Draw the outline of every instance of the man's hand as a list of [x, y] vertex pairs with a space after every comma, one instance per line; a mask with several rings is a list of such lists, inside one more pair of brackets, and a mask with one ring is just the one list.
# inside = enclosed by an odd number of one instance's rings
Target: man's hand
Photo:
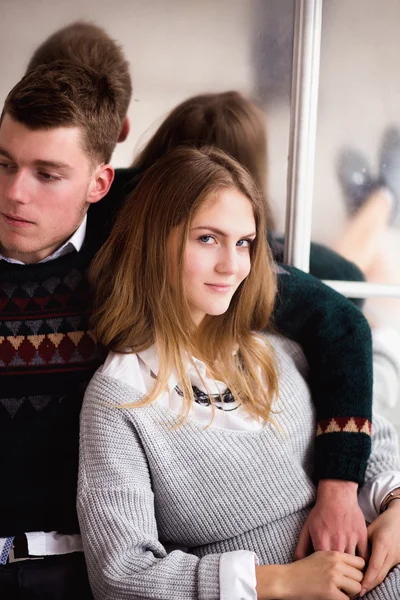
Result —
[[295, 554], [295, 560], [302, 559], [310, 553], [312, 543], [314, 551], [325, 551], [332, 550], [355, 555], [357, 548], [359, 555], [366, 561], [368, 557], [368, 541], [367, 530], [364, 517], [357, 501], [357, 491], [358, 485], [354, 482], [338, 480], [327, 480], [320, 480], [318, 487], [317, 500], [306, 521], [300, 534]]
[[396, 500], [391, 502], [387, 510], [375, 519], [368, 528], [368, 536], [372, 546], [371, 555], [368, 566], [362, 584], [362, 591], [360, 596], [371, 590], [382, 582], [390, 570], [392, 568], [400, 562], [400, 500]]

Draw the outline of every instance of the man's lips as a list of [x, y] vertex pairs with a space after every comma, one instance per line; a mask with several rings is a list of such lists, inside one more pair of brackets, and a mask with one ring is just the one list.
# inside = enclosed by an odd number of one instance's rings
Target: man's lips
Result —
[[3, 213], [2, 215], [5, 222], [11, 225], [18, 227], [22, 227], [30, 225], [34, 224], [33, 223], [33, 222], [23, 218]]

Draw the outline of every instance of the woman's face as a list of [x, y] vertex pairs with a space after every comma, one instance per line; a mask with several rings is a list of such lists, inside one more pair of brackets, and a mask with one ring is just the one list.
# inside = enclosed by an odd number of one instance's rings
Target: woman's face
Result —
[[[223, 189], [213, 195], [203, 203], [195, 214], [190, 227], [184, 255], [183, 283], [192, 318], [196, 324], [200, 324], [205, 315], [220, 315], [226, 311], [237, 288], [250, 272], [250, 246], [256, 235], [256, 225], [251, 203], [242, 193], [235, 189]], [[177, 227], [171, 234], [171, 252], [172, 262], [177, 264], [178, 249], [183, 227]]]

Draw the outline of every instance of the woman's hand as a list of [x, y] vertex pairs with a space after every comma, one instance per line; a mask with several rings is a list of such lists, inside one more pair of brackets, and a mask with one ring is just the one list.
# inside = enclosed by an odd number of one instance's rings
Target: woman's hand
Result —
[[393, 500], [385, 512], [378, 516], [368, 528], [368, 536], [372, 547], [370, 560], [362, 584], [362, 591], [360, 595], [363, 595], [381, 583], [385, 578], [390, 570], [400, 562], [400, 500]]
[[275, 598], [286, 600], [345, 600], [360, 593], [365, 562], [362, 558], [339, 552], [331, 551], [327, 552], [317, 552], [306, 558], [287, 565], [256, 566], [257, 590], [257, 600], [269, 600]]

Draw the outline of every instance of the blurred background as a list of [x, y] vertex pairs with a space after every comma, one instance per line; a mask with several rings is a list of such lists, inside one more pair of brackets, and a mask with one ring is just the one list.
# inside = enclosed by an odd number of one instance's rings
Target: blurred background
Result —
[[[130, 107], [131, 132], [126, 142], [118, 145], [113, 158], [114, 166], [127, 166], [172, 107], [193, 94], [237, 89], [256, 101], [265, 111], [269, 144], [269, 194], [280, 232], [284, 230], [289, 122], [294, 0], [112, 0], [68, 0], [0, 0], [0, 103], [23, 74], [31, 54], [43, 40], [57, 29], [75, 20], [88, 20], [100, 25], [121, 44], [131, 65], [135, 94]], [[335, 244], [347, 225], [349, 218], [345, 199], [337, 177], [337, 160], [344, 148], [361, 152], [374, 177], [378, 172], [378, 159], [384, 131], [390, 126], [400, 127], [400, 72], [398, 58], [400, 54], [400, 1], [394, 0], [324, 0], [323, 11], [320, 81], [313, 210], [313, 240], [329, 245]], [[400, 222], [397, 227], [388, 225], [382, 236], [382, 250], [391, 265], [391, 273], [400, 276]], [[387, 412], [400, 431], [400, 406]], [[400, 327], [400, 310], [395, 308], [397, 315]]]

